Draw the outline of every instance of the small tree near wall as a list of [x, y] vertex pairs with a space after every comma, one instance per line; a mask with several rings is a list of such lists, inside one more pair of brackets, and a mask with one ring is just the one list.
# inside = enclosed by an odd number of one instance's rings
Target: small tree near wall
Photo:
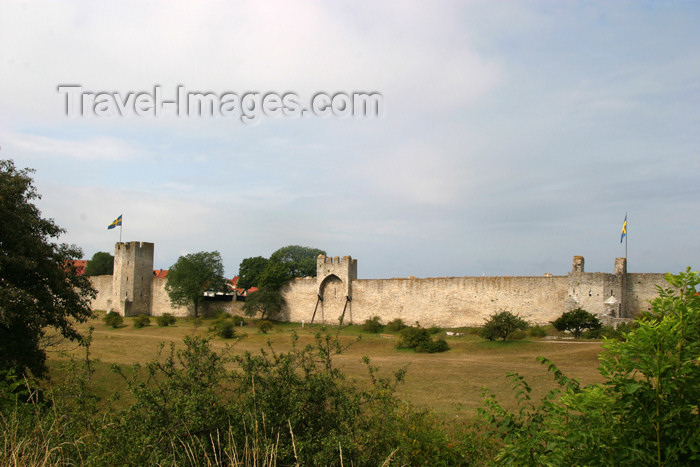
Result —
[[502, 312], [494, 314], [486, 321], [479, 334], [482, 337], [489, 340], [495, 340], [499, 339], [506, 340], [515, 330], [524, 330], [529, 326], [528, 322], [516, 315], [508, 311], [502, 311]]
[[588, 330], [599, 329], [602, 325], [598, 318], [582, 308], [578, 308], [571, 311], [563, 313], [561, 317], [560, 317], [551, 324], [559, 331], [569, 331], [573, 334], [575, 338], [579, 338], [584, 330]]

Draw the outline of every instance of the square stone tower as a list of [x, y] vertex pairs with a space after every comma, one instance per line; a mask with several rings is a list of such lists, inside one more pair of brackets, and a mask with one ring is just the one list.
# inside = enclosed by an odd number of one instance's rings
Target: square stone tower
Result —
[[141, 314], [150, 314], [151, 308], [151, 295], [153, 276], [154, 250], [154, 244], [145, 242], [128, 242], [124, 243], [118, 242], [115, 246], [113, 280], [113, 310], [124, 316], [135, 316]]

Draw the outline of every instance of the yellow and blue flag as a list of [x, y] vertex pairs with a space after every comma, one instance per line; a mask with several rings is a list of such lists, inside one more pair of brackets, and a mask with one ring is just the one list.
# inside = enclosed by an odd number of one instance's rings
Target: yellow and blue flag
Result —
[[113, 221], [108, 227], [108, 229], [112, 229], [116, 227], [117, 226], [121, 226], [122, 224], [122, 215], [121, 215]]
[[[627, 215], [626, 215], [624, 220], [622, 228], [620, 244], [623, 240], [627, 234]], [[121, 215], [120, 218], [121, 220]]]

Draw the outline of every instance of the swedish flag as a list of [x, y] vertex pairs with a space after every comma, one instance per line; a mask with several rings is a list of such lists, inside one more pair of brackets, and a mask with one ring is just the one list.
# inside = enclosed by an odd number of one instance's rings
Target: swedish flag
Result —
[[108, 229], [112, 229], [116, 227], [117, 226], [121, 226], [122, 224], [122, 215], [121, 215], [113, 221], [108, 227]]
[[[623, 240], [627, 234], [627, 215], [626, 215], [624, 220], [622, 228], [620, 244]], [[121, 215], [120, 218], [121, 220]]]

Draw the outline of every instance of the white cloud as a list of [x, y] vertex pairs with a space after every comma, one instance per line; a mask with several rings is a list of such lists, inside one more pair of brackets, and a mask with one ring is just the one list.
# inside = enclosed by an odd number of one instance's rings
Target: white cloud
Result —
[[21, 133], [8, 130], [0, 132], [0, 137], [8, 154], [20, 154], [30, 158], [67, 158], [80, 160], [84, 162], [95, 161], [123, 161], [136, 158], [143, 154], [140, 149], [122, 139], [98, 135], [85, 137], [79, 140], [43, 136], [29, 133]]

